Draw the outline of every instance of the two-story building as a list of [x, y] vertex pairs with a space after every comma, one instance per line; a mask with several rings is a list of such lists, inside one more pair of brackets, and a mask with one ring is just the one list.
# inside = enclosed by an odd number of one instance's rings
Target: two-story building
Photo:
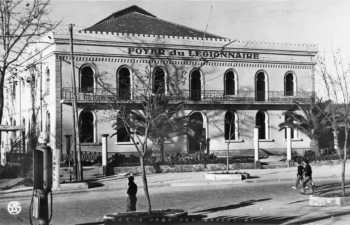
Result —
[[[283, 112], [292, 108], [295, 101], [308, 105], [313, 100], [315, 91], [314, 83], [314, 70], [316, 49], [316, 45], [243, 41], [225, 38], [162, 20], [135, 5], [117, 12], [88, 28], [73, 32], [77, 91], [77, 102], [79, 110], [80, 139], [82, 144], [82, 151], [101, 151], [101, 134], [114, 134], [111, 125], [117, 111], [111, 108], [109, 96], [118, 97], [122, 103], [135, 103], [142, 88], [137, 81], [138, 75], [151, 76], [154, 90], [162, 89], [166, 95], [171, 95], [172, 101], [184, 101], [185, 111], [193, 120], [199, 121], [198, 131], [207, 142], [209, 152], [219, 155], [223, 154], [230, 140], [231, 154], [243, 154], [253, 148], [253, 129], [258, 125], [260, 148], [270, 151], [283, 152], [286, 147], [286, 136], [284, 130], [280, 131], [278, 125], [285, 120]], [[70, 37], [67, 31], [55, 31], [43, 39], [51, 44], [43, 45], [33, 58], [41, 68], [37, 70], [41, 106], [38, 116], [43, 128], [50, 132], [50, 144], [56, 152], [55, 160], [58, 164], [60, 156], [65, 154], [67, 135], [72, 135], [72, 67], [70, 63]], [[135, 153], [135, 149], [127, 135], [121, 131], [117, 135], [108, 138], [108, 151], [128, 154]], [[183, 137], [176, 142], [166, 143], [165, 150], [171, 152], [199, 152], [200, 145], [197, 140], [190, 137]], [[10, 124], [16, 121], [27, 127], [30, 120], [28, 111], [20, 113], [20, 109], [14, 113], [9, 110], [4, 119]], [[308, 148], [310, 140], [300, 132], [292, 131], [292, 144], [293, 150]], [[171, 90], [170, 82], [176, 78], [181, 91], [176, 96]], [[21, 96], [18, 92], [14, 105], [22, 104], [29, 95]], [[101, 83], [108, 86], [110, 92], [101, 87]]]

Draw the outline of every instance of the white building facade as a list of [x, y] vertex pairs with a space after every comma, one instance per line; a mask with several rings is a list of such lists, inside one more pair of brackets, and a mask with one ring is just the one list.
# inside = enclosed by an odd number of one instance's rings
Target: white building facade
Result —
[[[208, 151], [218, 155], [225, 154], [228, 140], [232, 154], [250, 154], [253, 148], [253, 128], [259, 126], [259, 147], [268, 151], [283, 153], [287, 147], [285, 130], [280, 131], [278, 125], [285, 120], [283, 112], [292, 109], [296, 100], [302, 104], [310, 104], [315, 95], [314, 68], [317, 49], [315, 45], [271, 43], [231, 40], [164, 21], [135, 6], [116, 13], [87, 29], [74, 32], [74, 54], [78, 97], [79, 121], [81, 132], [82, 151], [90, 151], [101, 152], [101, 135], [106, 134], [111, 135], [116, 132], [111, 127], [117, 111], [111, 108], [108, 96], [112, 95], [124, 103], [137, 101], [140, 86], [135, 77], [137, 73], [151, 74], [154, 83], [153, 87], [161, 85], [166, 95], [170, 93], [169, 80], [175, 76], [181, 77], [180, 88], [182, 93], [171, 98], [175, 101], [183, 101], [185, 105], [185, 112], [192, 118], [202, 122], [199, 131], [206, 142]], [[45, 39], [50, 43], [35, 53], [31, 62], [35, 61], [37, 82], [35, 87], [37, 91], [36, 104], [41, 106], [37, 113], [37, 120], [42, 130], [47, 130], [50, 135], [50, 145], [55, 150], [54, 163], [59, 164], [60, 158], [66, 154], [67, 135], [72, 135], [73, 126], [72, 117], [72, 68], [70, 61], [69, 32], [55, 32]], [[27, 132], [31, 113], [30, 99], [30, 80], [17, 80], [16, 85], [9, 86], [7, 101], [8, 107], [4, 117], [5, 122], [24, 126]], [[128, 137], [121, 133], [108, 138], [108, 152], [134, 154], [135, 149]], [[169, 152], [199, 152], [200, 145], [190, 137], [182, 137], [175, 143], [165, 143], [165, 150]], [[300, 132], [292, 131], [292, 149], [297, 151], [309, 148], [310, 140]], [[101, 83], [107, 86], [111, 92], [106, 92]], [[230, 125], [225, 124], [225, 120], [235, 121]], [[143, 20], [138, 26], [134, 24]], [[229, 135], [230, 127], [233, 132]], [[32, 73], [28, 70], [24, 73]]]

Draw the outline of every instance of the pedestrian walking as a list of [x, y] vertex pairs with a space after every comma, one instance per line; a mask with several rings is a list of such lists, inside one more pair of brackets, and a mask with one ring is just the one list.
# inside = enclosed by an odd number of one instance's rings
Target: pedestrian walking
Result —
[[128, 179], [128, 188], [127, 192], [128, 196], [127, 201], [127, 211], [136, 211], [136, 207], [137, 197], [136, 198], [137, 190], [137, 186], [135, 182], [134, 183], [134, 178], [133, 176], [129, 176]]
[[304, 168], [300, 160], [298, 160], [297, 173], [297, 180], [296, 178], [295, 186], [292, 186], [292, 188], [296, 190], [297, 188], [298, 190], [299, 185], [303, 183], [303, 180]]
[[303, 193], [304, 191], [306, 186], [311, 187], [312, 193], [314, 192], [314, 184], [312, 178], [312, 169], [308, 161], [309, 160], [304, 160], [305, 165], [304, 170], [304, 177], [303, 184], [302, 189], [303, 187]]

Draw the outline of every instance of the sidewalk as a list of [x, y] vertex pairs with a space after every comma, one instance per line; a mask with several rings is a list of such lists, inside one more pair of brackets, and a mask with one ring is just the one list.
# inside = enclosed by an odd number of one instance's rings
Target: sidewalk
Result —
[[[230, 185], [233, 183], [229, 181], [209, 181], [204, 179], [204, 174], [208, 172], [188, 172], [184, 173], [171, 173], [149, 174], [147, 175], [149, 187], [176, 186], [176, 185], [183, 186], [210, 185]], [[123, 175], [118, 175], [97, 179], [89, 183], [92, 187], [96, 183], [98, 187], [89, 188], [87, 183], [82, 183], [81, 185], [73, 184], [61, 184], [60, 190], [55, 190], [53, 194], [65, 194], [89, 191], [100, 191], [104, 189], [124, 189], [126, 177], [124, 173]], [[235, 170], [233, 171], [248, 172], [252, 178], [241, 182], [244, 183], [257, 183], [276, 182], [293, 181], [296, 176], [296, 167], [289, 168], [263, 169], [255, 169]], [[313, 178], [316, 184], [318, 180], [331, 179], [340, 179], [340, 165], [324, 165], [322, 166], [317, 166], [313, 167]], [[4, 190], [6, 191], [0, 191], [0, 199], [4, 198], [21, 197], [30, 196], [32, 188], [30, 187], [21, 187], [23, 188]], [[141, 176], [137, 175], [135, 179], [141, 189], [142, 187], [142, 183]], [[346, 174], [350, 174], [350, 168], [349, 165], [346, 169]]]

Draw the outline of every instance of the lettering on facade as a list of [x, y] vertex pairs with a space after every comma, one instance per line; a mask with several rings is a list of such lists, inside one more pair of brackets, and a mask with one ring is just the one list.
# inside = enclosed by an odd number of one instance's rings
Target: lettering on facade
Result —
[[131, 55], [137, 55], [160, 56], [158, 57], [167, 56], [189, 57], [208, 58], [214, 58], [235, 59], [259, 59], [259, 53], [251, 52], [226, 51], [214, 50], [204, 50], [182, 49], [171, 49], [159, 48], [137, 47], [129, 47], [128, 50], [128, 54]]

